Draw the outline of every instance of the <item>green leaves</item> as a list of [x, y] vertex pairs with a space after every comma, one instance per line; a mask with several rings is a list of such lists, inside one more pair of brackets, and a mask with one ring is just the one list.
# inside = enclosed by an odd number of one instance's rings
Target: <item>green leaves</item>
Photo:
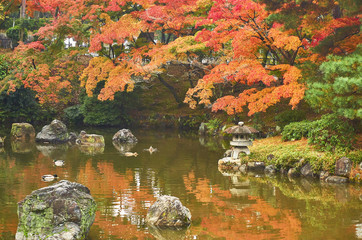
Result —
[[334, 112], [349, 119], [361, 118], [362, 108], [362, 63], [362, 45], [359, 45], [356, 51], [350, 55], [344, 56], [329, 55], [326, 62], [322, 63], [319, 69], [322, 73], [323, 78], [318, 81], [309, 84], [309, 88], [306, 93], [306, 99], [315, 108]]

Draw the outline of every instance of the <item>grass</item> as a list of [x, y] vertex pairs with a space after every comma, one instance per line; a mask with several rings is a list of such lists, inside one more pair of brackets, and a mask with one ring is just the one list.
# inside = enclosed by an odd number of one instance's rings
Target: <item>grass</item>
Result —
[[279, 168], [290, 168], [294, 167], [298, 169], [301, 167], [300, 159], [304, 159], [303, 164], [309, 162], [316, 173], [323, 170], [333, 173], [334, 172], [335, 162], [342, 157], [349, 157], [355, 165], [360, 163], [362, 160], [362, 150], [358, 149], [347, 152], [324, 152], [316, 150], [312, 145], [308, 145], [308, 140], [304, 138], [300, 140], [294, 141], [283, 142], [280, 136], [255, 140], [250, 148], [251, 154], [242, 159], [246, 161], [264, 161], [267, 165], [272, 164]]

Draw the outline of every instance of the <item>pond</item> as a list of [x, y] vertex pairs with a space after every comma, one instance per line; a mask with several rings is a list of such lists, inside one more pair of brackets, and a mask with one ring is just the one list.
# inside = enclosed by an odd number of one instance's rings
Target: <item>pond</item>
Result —
[[[0, 200], [2, 204], [0, 210], [0, 239], [14, 239], [17, 227], [17, 203], [34, 190], [53, 184], [40, 181], [43, 174], [56, 174], [61, 178], [80, 183], [88, 187], [98, 206], [95, 221], [89, 233], [88, 240], [106, 239], [362, 239], [362, 188], [358, 185], [324, 185], [315, 180], [299, 179], [290, 179], [281, 176], [271, 177], [250, 174], [246, 175], [231, 173], [223, 173], [218, 170], [217, 162], [223, 155], [225, 144], [215, 139], [201, 139], [197, 136], [171, 132], [138, 130], [133, 132], [140, 141], [134, 146], [126, 146], [130, 151], [139, 153], [137, 157], [127, 157], [120, 153], [121, 147], [112, 145], [111, 138], [116, 131], [86, 131], [105, 135], [106, 147], [99, 149], [88, 149], [65, 145], [16, 145], [8, 141], [0, 153]], [[192, 214], [192, 225], [183, 231], [160, 230], [146, 226], [145, 219], [148, 209], [159, 195], [172, 195], [178, 197], [185, 206], [189, 208]], [[65, 165], [61, 167], [54, 166], [53, 159], [61, 159], [65, 161]], [[143, 149], [154, 147], [159, 150], [151, 154]]]

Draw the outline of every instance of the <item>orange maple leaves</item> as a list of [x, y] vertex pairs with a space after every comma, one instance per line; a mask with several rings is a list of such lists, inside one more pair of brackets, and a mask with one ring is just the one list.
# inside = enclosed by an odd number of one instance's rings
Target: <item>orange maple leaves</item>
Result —
[[[135, 79], [148, 80], [150, 76], [159, 74], [164, 71], [164, 66], [172, 62], [201, 66], [204, 75], [195, 87], [188, 90], [184, 101], [194, 108], [199, 104], [213, 105], [213, 111], [224, 110], [229, 114], [235, 114], [249, 108], [249, 115], [265, 110], [285, 98], [290, 99], [289, 104], [294, 108], [303, 99], [305, 88], [298, 65], [308, 60], [323, 59], [319, 56], [313, 55], [309, 48], [316, 46], [337, 32], [340, 28], [361, 26], [359, 16], [333, 18], [329, 8], [337, 5], [330, 1], [304, 3], [306, 10], [299, 4], [293, 2], [280, 5], [275, 11], [267, 10], [266, 6], [257, 1], [249, 0], [182, 0], [178, 1], [164, 0], [111, 0], [107, 1], [93, 0], [69, 0], [63, 1], [31, 0], [30, 4], [34, 9], [52, 12], [55, 21], [39, 30], [39, 35], [49, 42], [55, 36], [70, 35], [89, 44], [89, 51], [100, 53], [90, 63], [81, 76], [82, 86], [86, 88], [87, 94], [91, 96], [98, 83], [104, 81], [105, 85], [97, 97], [102, 100], [112, 100], [117, 91], [132, 91], [135, 85]], [[343, 53], [353, 51], [361, 36], [353, 34], [333, 45], [333, 52], [339, 51]], [[271, 19], [288, 11], [295, 11], [300, 19], [292, 19], [298, 27], [288, 27]], [[232, 95], [216, 99], [214, 92], [223, 85], [231, 88]], [[82, 31], [82, 23], [88, 24], [89, 28], [88, 35]], [[316, 8], [308, 16], [304, 12]], [[37, 49], [41, 45], [33, 44], [32, 48]]]

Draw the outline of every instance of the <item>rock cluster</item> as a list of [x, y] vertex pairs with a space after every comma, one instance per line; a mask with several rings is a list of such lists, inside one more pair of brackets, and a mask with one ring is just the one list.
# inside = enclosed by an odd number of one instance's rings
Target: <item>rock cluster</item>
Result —
[[[349, 182], [350, 173], [351, 173], [352, 164], [351, 160], [346, 157], [344, 157], [338, 160], [335, 165], [335, 172], [333, 176], [328, 172], [322, 171], [318, 173], [314, 172], [310, 163], [306, 162], [302, 159], [297, 163], [295, 167], [289, 168], [282, 167], [278, 169], [273, 165], [268, 165], [266, 166], [264, 162], [258, 161], [253, 161], [244, 163], [239, 159], [234, 158], [230, 157], [224, 157], [218, 161], [218, 165], [219, 171], [223, 172], [232, 171], [238, 171], [244, 174], [253, 172], [258, 173], [263, 172], [269, 176], [275, 174], [279, 171], [281, 174], [285, 174], [290, 178], [302, 177], [309, 178], [314, 178], [319, 177], [321, 181], [329, 183], [345, 183]], [[275, 156], [269, 155], [267, 160], [271, 160]]]

